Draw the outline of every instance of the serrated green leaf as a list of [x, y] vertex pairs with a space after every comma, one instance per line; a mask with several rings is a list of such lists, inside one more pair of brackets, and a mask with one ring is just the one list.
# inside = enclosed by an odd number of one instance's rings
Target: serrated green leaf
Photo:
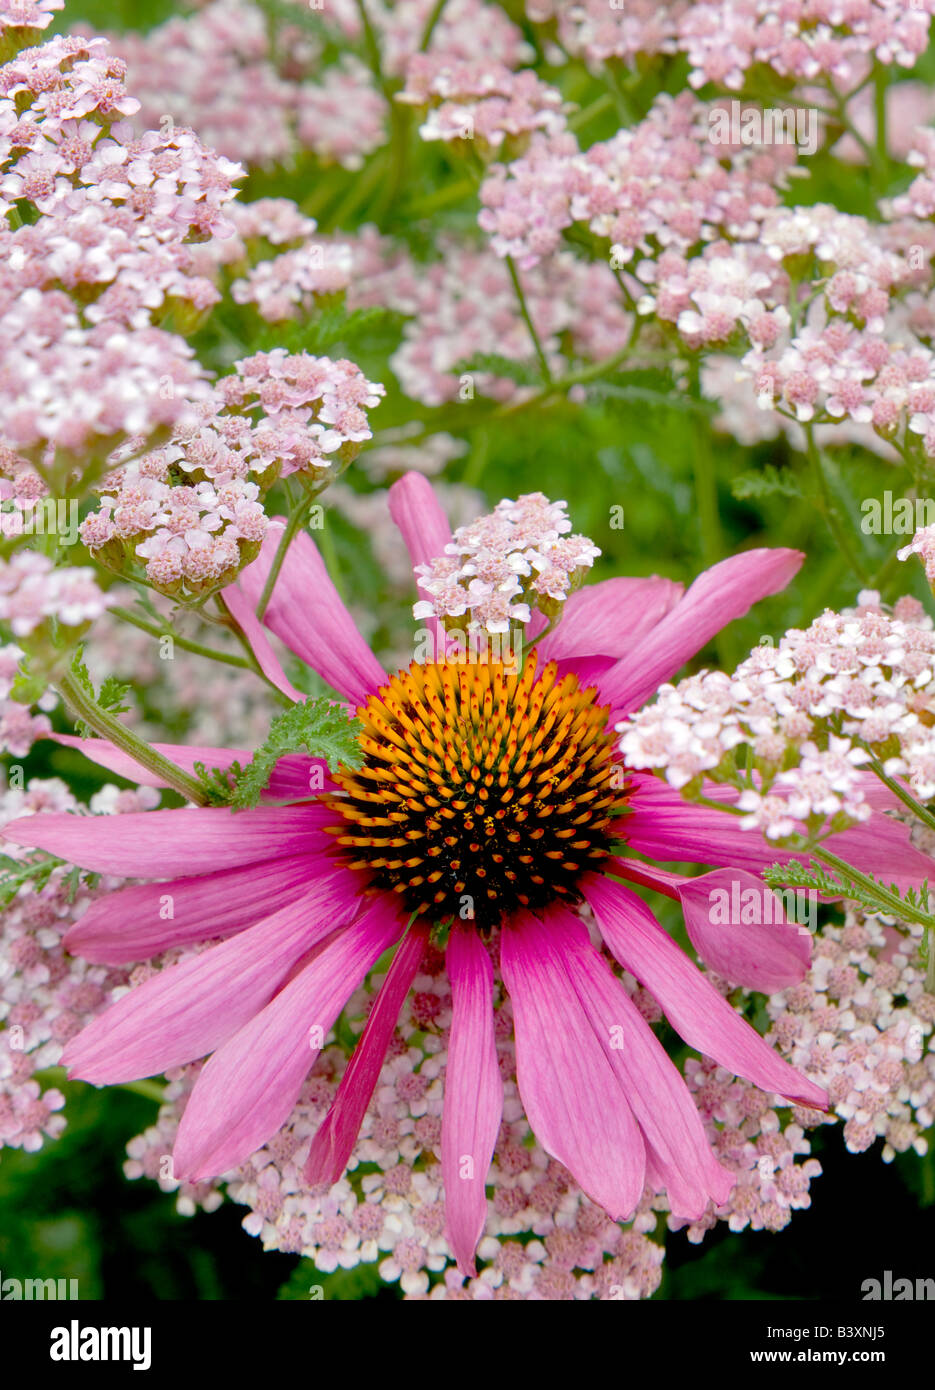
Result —
[[757, 499], [778, 494], [787, 497], [799, 497], [803, 495], [801, 487], [792, 473], [788, 470], [780, 470], [770, 464], [760, 472], [742, 474], [732, 480], [731, 489], [733, 496], [739, 500]]
[[15, 898], [20, 888], [30, 882], [37, 893], [45, 886], [54, 870], [66, 862], [55, 856], [30, 857], [26, 860], [17, 860], [5, 855], [0, 855], [0, 904], [6, 906]]
[[107, 676], [102, 684], [98, 698], [98, 702], [103, 709], [115, 715], [130, 711], [131, 705], [122, 703], [130, 693], [132, 685], [119, 681], [115, 676]]
[[668, 386], [660, 389], [638, 383], [619, 383], [607, 381], [595, 381], [587, 385], [588, 399], [600, 401], [614, 408], [631, 407], [638, 404], [653, 409], [711, 416], [714, 410], [714, 403], [704, 400], [697, 400]]
[[343, 707], [325, 698], [307, 700], [292, 707], [274, 721], [266, 741], [256, 752], [252, 761], [237, 779], [230, 803], [235, 809], [243, 809], [257, 805], [278, 759], [282, 756], [305, 750], [311, 757], [322, 758], [332, 770], [339, 762], [353, 769], [361, 765], [363, 758], [358, 739], [360, 721], [348, 717]]
[[343, 303], [325, 303], [316, 317], [265, 325], [256, 337], [254, 350], [262, 351], [284, 347], [289, 354], [297, 354], [302, 352], [323, 353], [339, 344], [351, 348], [370, 336], [401, 324], [405, 317], [397, 312], [380, 306], [357, 309], [349, 314]]
[[542, 375], [537, 363], [513, 359], [497, 354], [480, 353], [457, 363], [451, 370], [458, 375], [477, 373], [489, 374], [510, 380], [521, 385], [540, 385], [542, 380]]

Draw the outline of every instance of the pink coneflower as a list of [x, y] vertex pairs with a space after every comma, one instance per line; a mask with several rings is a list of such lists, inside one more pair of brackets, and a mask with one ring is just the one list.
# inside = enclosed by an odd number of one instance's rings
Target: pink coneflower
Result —
[[[334, 1102], [313, 1143], [305, 1175], [312, 1185], [334, 1183], [346, 1167], [404, 1000], [431, 940], [445, 943], [453, 1002], [442, 1138], [448, 1237], [462, 1270], [470, 1270], [486, 1216], [485, 1179], [501, 1122], [502, 1092], [494, 1042], [493, 995], [504, 987], [512, 1000], [520, 1093], [536, 1137], [614, 1219], [630, 1217], [647, 1185], [667, 1192], [673, 1213], [691, 1220], [727, 1196], [733, 1176], [715, 1160], [684, 1079], [610, 967], [609, 955], [647, 987], [686, 1042], [767, 1091], [808, 1106], [825, 1107], [826, 1094], [775, 1054], [667, 935], [626, 879], [680, 896], [693, 945], [720, 971], [753, 988], [775, 990], [802, 978], [809, 964], [809, 938], [789, 923], [756, 927], [711, 923], [704, 887], [722, 881], [763, 884], [753, 873], [776, 858], [775, 846], [714, 807], [693, 805], [656, 777], [624, 768], [612, 730], [729, 620], [790, 581], [803, 557], [789, 550], [753, 550], [713, 566], [686, 591], [666, 579], [612, 579], [571, 594], [554, 632], [535, 614], [528, 631], [543, 634], [521, 669], [503, 661], [427, 662], [389, 678], [364, 643], [306, 533], [289, 550], [264, 621], [359, 712], [362, 766], [329, 774], [319, 761], [296, 754], [280, 759], [268, 791], [271, 804], [236, 813], [224, 807], [131, 813], [104, 823], [68, 814], [40, 814], [6, 827], [8, 837], [100, 872], [166, 881], [131, 886], [93, 905], [66, 937], [67, 948], [96, 962], [126, 963], [206, 940], [224, 938], [134, 988], [67, 1045], [64, 1060], [74, 1076], [102, 1085], [158, 1074], [209, 1054], [185, 1110], [174, 1151], [174, 1176], [194, 1180], [231, 1171], [286, 1123], [325, 1039], [349, 997], [388, 948], [397, 947]], [[426, 478], [411, 473], [391, 488], [390, 505], [415, 564], [431, 568], [453, 539]], [[880, 814], [835, 838], [839, 853], [885, 867], [888, 878], [922, 879], [930, 862], [910, 846], [905, 828]], [[289, 688], [253, 612], [279, 538], [275, 524], [259, 558], [226, 594], [268, 673]], [[181, 765], [228, 766], [242, 750], [163, 747]], [[631, 851], [665, 861], [724, 866], [702, 882], [657, 870]], [[568, 550], [558, 524], [526, 550], [531, 570]], [[116, 771], [130, 770], [122, 754], [96, 739], [80, 746]], [[545, 499], [508, 517], [517, 573], [522, 571], [516, 531]], [[592, 917], [606, 952], [592, 942]]]

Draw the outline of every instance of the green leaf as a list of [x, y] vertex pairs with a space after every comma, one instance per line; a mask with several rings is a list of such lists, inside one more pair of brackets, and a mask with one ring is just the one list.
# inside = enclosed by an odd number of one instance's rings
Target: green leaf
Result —
[[404, 316], [395, 311], [379, 306], [358, 309], [348, 314], [343, 302], [324, 304], [316, 317], [282, 322], [264, 326], [256, 336], [253, 351], [263, 351], [284, 347], [291, 355], [305, 351], [321, 353], [339, 344], [347, 349], [375, 335], [397, 327], [404, 321]]
[[[810, 888], [828, 897], [845, 897], [860, 904], [872, 912], [893, 911], [894, 908], [875, 897], [870, 890], [842, 870], [833, 874], [813, 861], [806, 866], [794, 860], [784, 864], [775, 863], [763, 871], [763, 878], [770, 887]], [[902, 893], [895, 883], [890, 884], [866, 871], [861, 871], [880, 891], [909, 909], [911, 915], [918, 913], [927, 914], [931, 911], [927, 879], [916, 889], [911, 887]]]
[[208, 795], [211, 805], [225, 805], [230, 804], [236, 780], [242, 775], [243, 770], [239, 762], [235, 761], [226, 769], [215, 767], [209, 770], [202, 761], [194, 761], [193, 768], [195, 775]]
[[632, 405], [639, 405], [652, 409], [700, 415], [711, 417], [715, 409], [714, 403], [703, 399], [698, 400], [686, 394], [677, 392], [668, 385], [661, 389], [635, 382], [615, 382], [597, 380], [586, 385], [589, 400], [605, 403], [614, 411], [623, 411], [630, 417]]
[[484, 373], [507, 379], [521, 385], [541, 385], [542, 375], [539, 366], [533, 362], [512, 359], [498, 354], [479, 353], [456, 364], [451, 370], [458, 375], [473, 373]]
[[[131, 691], [131, 685], [121, 682], [114, 676], [107, 676], [102, 684], [100, 694], [96, 692], [86, 665], [82, 659], [84, 648], [82, 643], [75, 651], [71, 665], [71, 671], [76, 680], [92, 701], [105, 711], [117, 715], [128, 711], [133, 707], [123, 702]], [[95, 737], [95, 731], [80, 720], [76, 720], [76, 728], [80, 736], [86, 738]]]
[[55, 856], [30, 857], [24, 860], [16, 860], [9, 856], [0, 854], [0, 904], [6, 906], [15, 898], [21, 887], [30, 883], [37, 893], [44, 888], [55, 869], [63, 865], [65, 861]]
[[800, 485], [790, 470], [780, 469], [768, 464], [761, 472], [741, 474], [732, 481], [731, 490], [734, 497], [739, 500], [757, 499], [778, 494], [788, 497], [799, 497], [803, 495]]
[[319, 1271], [312, 1260], [303, 1259], [277, 1294], [277, 1301], [356, 1301], [376, 1298], [395, 1299], [401, 1296], [397, 1285], [388, 1285], [381, 1279], [376, 1262], [360, 1264], [350, 1269], [339, 1268], [328, 1274]]
[[98, 702], [103, 709], [115, 715], [129, 711], [132, 706], [123, 702], [131, 691], [131, 685], [119, 681], [115, 676], [107, 676], [102, 684], [98, 698]]
[[292, 707], [274, 721], [266, 741], [256, 752], [252, 761], [237, 779], [230, 804], [239, 810], [257, 805], [278, 759], [287, 754], [305, 750], [313, 757], [324, 759], [332, 770], [339, 762], [354, 769], [362, 764], [363, 757], [358, 740], [360, 721], [348, 717], [343, 707], [325, 698], [307, 700]]

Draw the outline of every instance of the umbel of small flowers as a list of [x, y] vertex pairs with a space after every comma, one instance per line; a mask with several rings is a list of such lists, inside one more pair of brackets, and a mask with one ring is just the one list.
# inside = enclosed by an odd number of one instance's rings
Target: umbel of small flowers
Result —
[[159, 591], [182, 599], [202, 598], [233, 582], [241, 568], [256, 557], [268, 526], [262, 500], [279, 477], [293, 477], [314, 497], [351, 462], [371, 433], [366, 411], [379, 403], [385, 388], [368, 380], [353, 362], [276, 350], [239, 361], [235, 372], [217, 381], [210, 401], [196, 408], [194, 421], [176, 429], [169, 443], [120, 467], [119, 454], [98, 488], [102, 504], [81, 523], [80, 536], [98, 561], [121, 575], [140, 577], [141, 560], [146, 581]]
[[220, 296], [209, 280], [193, 271], [191, 244], [229, 233], [222, 209], [233, 198], [242, 167], [206, 151], [192, 131], [174, 128], [136, 134], [128, 119], [139, 107], [124, 85], [125, 65], [108, 51], [106, 40], [60, 37], [24, 51], [0, 69], [0, 329], [5, 442], [42, 471], [53, 454], [56, 493], [98, 464], [127, 436], [150, 435], [184, 419], [192, 401], [208, 398], [206, 376], [183, 337], [160, 326], [167, 314], [190, 330]]
[[[620, 747], [630, 766], [652, 769], [686, 797], [734, 813], [741, 833], [755, 831], [796, 859], [818, 861], [845, 876], [834, 881], [818, 875], [813, 886], [833, 893], [835, 881], [868, 906], [928, 928], [929, 988], [935, 987], [935, 922], [924, 894], [899, 897], [899, 874], [886, 873], [886, 885], [843, 865], [827, 840], [860, 844], [879, 810], [894, 812], [932, 832], [935, 819], [927, 805], [935, 795], [935, 631], [919, 600], [906, 596], [888, 611], [875, 591], [863, 591], [855, 609], [825, 613], [804, 630], [789, 630], [779, 642], [759, 645], [734, 673], [704, 672], [660, 689], [658, 699], [620, 724]], [[790, 863], [791, 881], [799, 881]]]
[[538, 492], [499, 502], [493, 513], [456, 530], [443, 555], [416, 567], [417, 585], [432, 597], [418, 602], [413, 609], [415, 619], [438, 619], [448, 631], [464, 630], [474, 638], [480, 633], [507, 634], [514, 623], [529, 624], [532, 606], [552, 621], [559, 616], [563, 603], [578, 586], [600, 552], [586, 537], [566, 534], [572, 529], [564, 501], [552, 503]]
[[446, 54], [414, 54], [407, 67], [405, 88], [395, 96], [397, 101], [419, 107], [424, 117], [418, 132], [424, 141], [443, 141], [456, 151], [472, 155], [485, 163], [495, 158], [510, 159], [522, 153], [535, 130], [554, 136], [566, 127], [561, 94], [530, 71], [515, 73], [504, 65], [483, 61], [474, 62], [454, 61]]

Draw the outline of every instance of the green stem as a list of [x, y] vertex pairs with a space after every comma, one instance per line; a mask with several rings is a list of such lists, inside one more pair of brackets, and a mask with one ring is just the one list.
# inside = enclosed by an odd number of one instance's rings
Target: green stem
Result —
[[619, 352], [600, 362], [551, 380], [549, 385], [524, 400], [506, 403], [492, 412], [490, 419], [494, 420], [522, 411], [542, 402], [555, 395], [563, 394], [573, 386], [590, 383], [597, 380], [611, 372], [628, 358], [634, 345], [643, 321], [634, 316], [633, 322], [626, 344]]
[[159, 753], [112, 714], [102, 709], [69, 671], [59, 677], [58, 686], [63, 697], [80, 719], [103, 738], [108, 740], [196, 805], [208, 805], [208, 796], [198, 781]]
[[247, 669], [251, 669], [251, 664], [246, 658], [233, 654], [221, 652], [181, 636], [171, 629], [163, 630], [136, 615], [130, 610], [119, 607], [113, 607], [108, 611], [118, 618], [157, 638], [170, 637], [174, 644], [187, 651], [228, 665]]
[[887, 107], [888, 69], [882, 64], [877, 63], [874, 68], [873, 79], [874, 92], [875, 148], [878, 162], [884, 171], [888, 171], [890, 160], [887, 133]]
[[369, 65], [378, 84], [387, 100], [392, 101], [392, 95], [382, 71], [379, 44], [364, 0], [356, 0], [357, 8], [360, 15]]
[[[165, 1100], [165, 1089], [164, 1085], [154, 1080], [145, 1080], [140, 1080], [116, 1084], [110, 1089], [121, 1089], [144, 1097], [160, 1104]], [[42, 1069], [35, 1074], [43, 1085], [58, 1086], [69, 1080], [66, 1068], [62, 1066], [51, 1066]]]
[[806, 439], [806, 453], [814, 475], [822, 502], [822, 507], [830, 529], [840, 549], [850, 564], [852, 569], [865, 586], [869, 581], [869, 575], [859, 555], [854, 548], [849, 534], [841, 519], [836, 502], [831, 489], [821, 451], [815, 442], [813, 425], [809, 422], [803, 426]]
[[[611, 373], [629, 357], [638, 337], [643, 321], [635, 315], [626, 344], [615, 354], [589, 366], [553, 379], [550, 384], [528, 396], [499, 405], [483, 418], [485, 425], [530, 409], [557, 395], [561, 395], [575, 385], [591, 383]], [[447, 413], [440, 411], [429, 425], [416, 434], [408, 435], [405, 442], [409, 445], [415, 445], [444, 429], [453, 433], [473, 427], [477, 418], [473, 407], [460, 407]], [[668, 354], [661, 354], [657, 357], [648, 356], [633, 365], [637, 369], [666, 366], [672, 360]], [[392, 429], [376, 433], [371, 446], [376, 447], [388, 442], [397, 442], [398, 436]]]
[[467, 178], [441, 188], [409, 205], [405, 210], [405, 215], [412, 219], [424, 217], [476, 193], [477, 185], [475, 178]]
[[614, 97], [609, 93], [605, 93], [589, 105], [578, 112], [567, 121], [568, 130], [576, 131], [589, 124], [591, 120], [602, 114], [607, 110], [615, 107], [616, 103]]
[[515, 263], [512, 257], [508, 255], [505, 260], [516, 295], [521, 313], [531, 337], [540, 366], [541, 373], [545, 382], [551, 385], [554, 380], [544, 351], [530, 313]]
[[323, 210], [318, 219], [319, 223], [340, 229], [344, 223], [370, 196], [384, 174], [386, 163], [386, 150], [382, 150], [374, 158], [366, 169], [354, 178], [343, 196], [333, 209]]
[[257, 618], [262, 620], [270, 601], [275, 584], [277, 580], [288, 550], [295, 536], [301, 527], [309, 509], [309, 499], [303, 496], [291, 512], [285, 529], [279, 543], [256, 609]]
[[119, 1088], [154, 1101], [161, 1105], [165, 1098], [165, 1087], [154, 1080], [143, 1079], [118, 1084]]
[[887, 890], [875, 881], [830, 851], [819, 846], [810, 851], [813, 857], [833, 869], [844, 878], [843, 896], [847, 896], [846, 885], [848, 879], [859, 885], [870, 898], [876, 901], [881, 910], [904, 921], [914, 921], [928, 928], [932, 928], [933, 920], [931, 915], [922, 912]]
[[883, 767], [876, 757], [872, 757], [868, 765], [875, 774], [911, 812], [931, 830], [935, 830], [935, 816], [925, 807], [903, 786], [884, 771]]
[[448, 0], [436, 0], [425, 27], [419, 45], [419, 52], [427, 51], [435, 29], [440, 19], [446, 4]]

